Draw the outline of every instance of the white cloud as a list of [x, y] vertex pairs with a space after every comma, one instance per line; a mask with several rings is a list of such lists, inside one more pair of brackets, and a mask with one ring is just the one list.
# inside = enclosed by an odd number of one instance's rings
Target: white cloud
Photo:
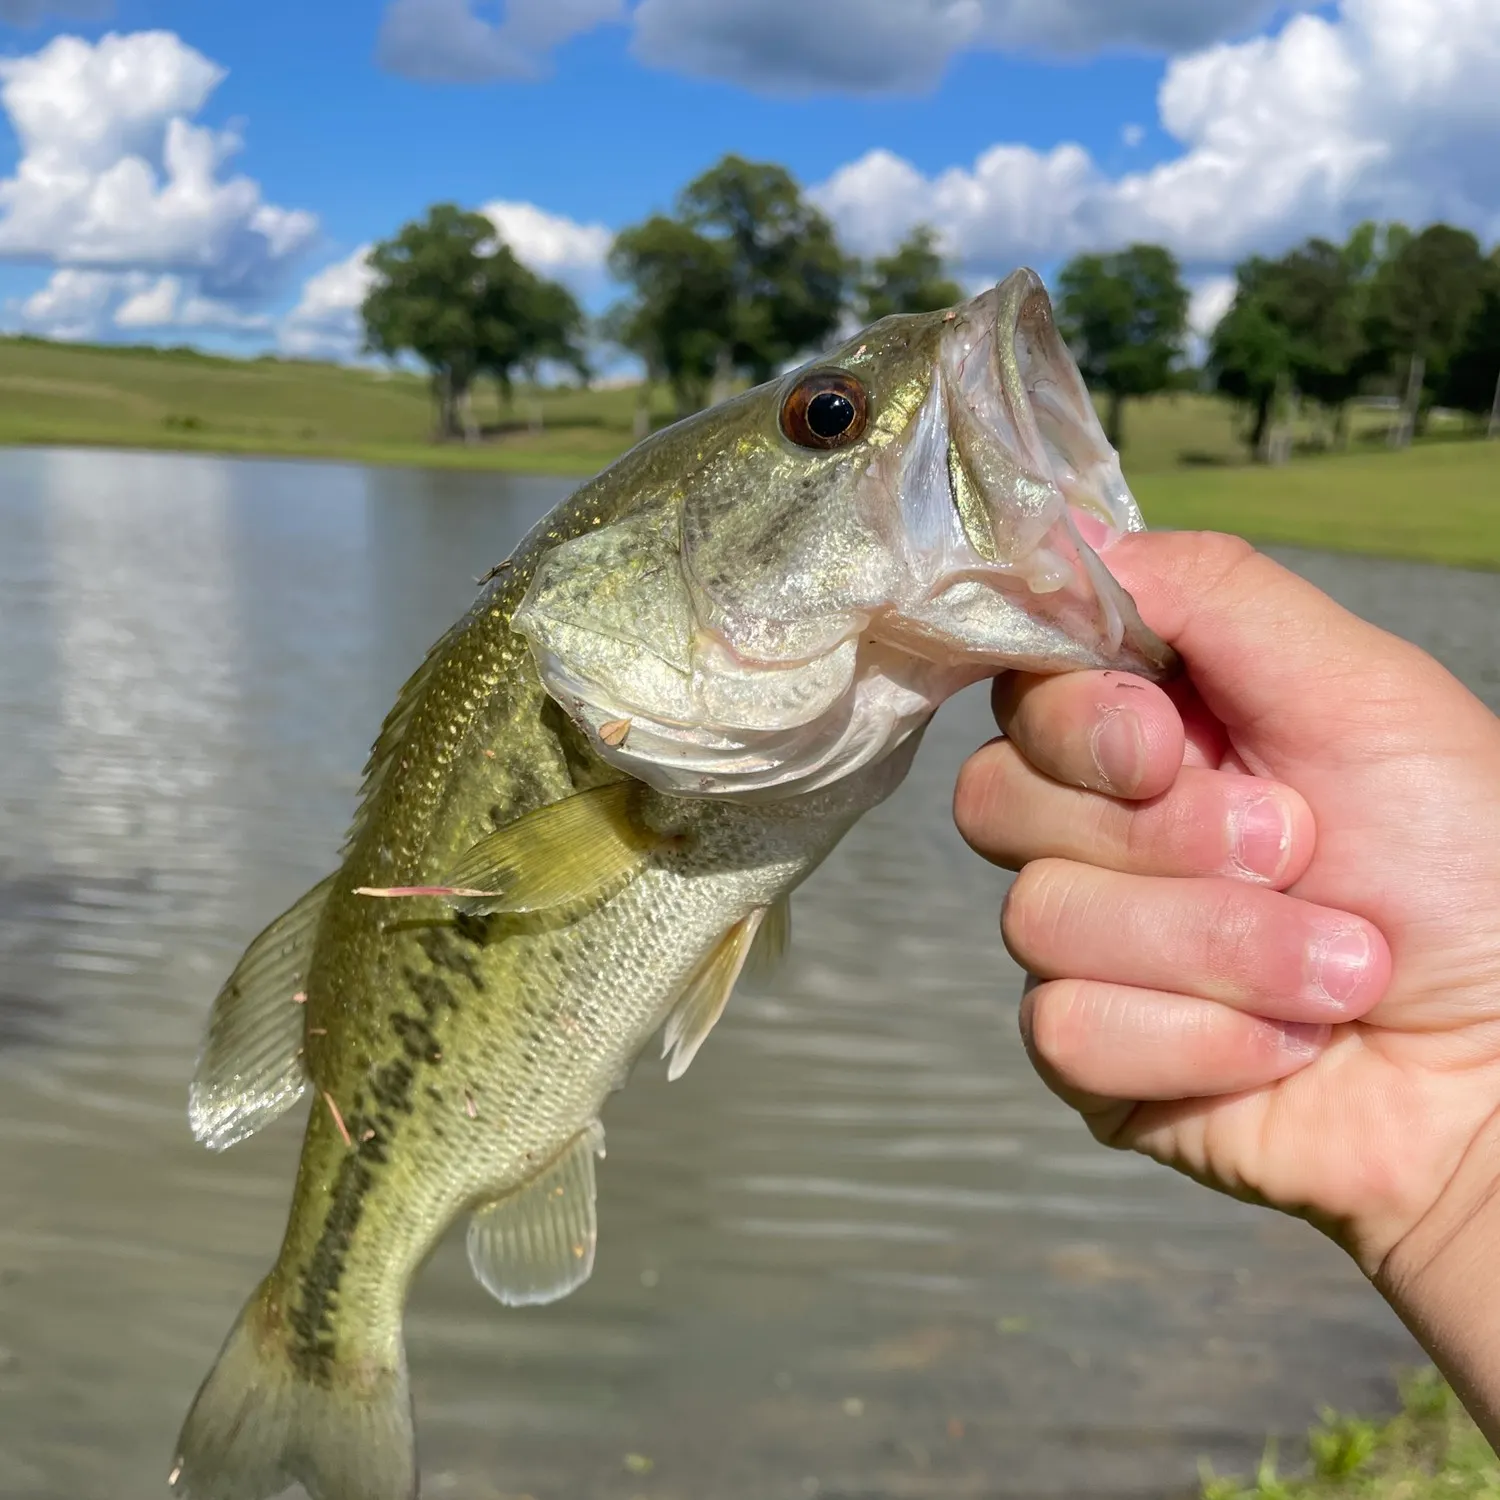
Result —
[[1045, 153], [1020, 145], [992, 146], [970, 167], [953, 167], [929, 179], [891, 152], [875, 151], [835, 173], [815, 195], [861, 249], [883, 248], [918, 220], [930, 220], [965, 266], [995, 270], [1141, 239], [1167, 243], [1190, 267], [1224, 267], [1253, 250], [1275, 250], [1311, 234], [1338, 235], [1361, 217], [1443, 218], [1500, 236], [1500, 86], [1500, 7], [1491, 0], [1345, 0], [1337, 17], [1297, 16], [1276, 36], [1218, 45], [1170, 63], [1157, 99], [1162, 125], [1184, 148], [1178, 157], [1146, 171], [1109, 178], [1080, 146], [1064, 145]]
[[364, 244], [343, 260], [322, 269], [305, 283], [298, 305], [283, 319], [277, 338], [283, 352], [304, 358], [350, 359], [359, 353], [364, 341], [359, 309], [375, 278], [367, 259], [371, 246]]
[[476, 82], [498, 78], [531, 78], [544, 74], [551, 49], [569, 38], [624, 17], [624, 0], [508, 0], [502, 16], [489, 16], [500, 7], [482, 0], [391, 0], [382, 21], [377, 48], [380, 64], [394, 72], [429, 81]]
[[1121, 139], [1124, 146], [1130, 149], [1138, 148], [1144, 140], [1146, 134], [1145, 127], [1137, 123], [1127, 123], [1121, 129]]
[[65, 268], [55, 271], [43, 287], [25, 299], [7, 304], [10, 324], [20, 330], [62, 340], [101, 340], [115, 330], [130, 333], [180, 331], [215, 331], [248, 334], [268, 332], [273, 322], [266, 314], [252, 312], [196, 293], [184, 278], [172, 275], [153, 276], [143, 271], [112, 271]]
[[496, 200], [482, 206], [480, 210], [495, 225], [497, 232], [521, 262], [540, 275], [568, 282], [580, 290], [597, 283], [604, 275], [606, 261], [614, 237], [612, 231], [600, 223], [585, 224], [549, 212], [527, 202]]
[[223, 176], [223, 167], [241, 144], [236, 134], [191, 123], [224, 75], [222, 70], [168, 31], [103, 36], [97, 43], [62, 35], [32, 55], [0, 59], [0, 103], [9, 117], [21, 150], [14, 175], [0, 182], [0, 258], [48, 263], [74, 269], [138, 269], [195, 278], [195, 296], [242, 301], [264, 295], [316, 233], [314, 215], [264, 203], [259, 186], [246, 176]]
[[127, 330], [212, 329], [244, 333], [266, 332], [272, 327], [272, 320], [265, 313], [249, 313], [228, 304], [193, 292], [180, 276], [164, 275], [124, 300], [113, 314], [114, 327]]

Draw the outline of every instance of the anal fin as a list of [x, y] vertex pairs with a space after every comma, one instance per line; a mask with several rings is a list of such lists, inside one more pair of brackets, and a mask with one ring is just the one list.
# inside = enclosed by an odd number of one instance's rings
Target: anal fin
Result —
[[582, 1285], [592, 1272], [597, 1240], [595, 1157], [603, 1155], [603, 1128], [595, 1120], [541, 1173], [512, 1194], [480, 1208], [471, 1218], [467, 1238], [468, 1260], [477, 1279], [498, 1301], [510, 1306], [538, 1305], [558, 1300]]
[[668, 1079], [674, 1081], [683, 1075], [723, 1012], [735, 984], [745, 966], [755, 940], [767, 917], [767, 908], [757, 908], [729, 929], [694, 972], [666, 1023], [663, 1034], [663, 1056], [669, 1056]]
[[223, 1150], [250, 1135], [291, 1107], [308, 1083], [302, 1056], [305, 1011], [303, 987], [321, 915], [335, 877], [331, 875], [313, 887], [253, 940], [216, 998], [190, 1092], [189, 1114], [194, 1136], [211, 1149]]

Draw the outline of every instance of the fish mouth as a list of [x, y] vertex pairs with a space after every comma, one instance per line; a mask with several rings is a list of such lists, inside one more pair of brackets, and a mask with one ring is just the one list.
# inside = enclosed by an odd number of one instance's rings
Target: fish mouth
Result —
[[922, 587], [887, 625], [913, 648], [978, 665], [1051, 671], [1082, 667], [1114, 667], [1161, 679], [1176, 671], [1176, 655], [1147, 626], [1101, 558], [1124, 535], [1144, 529], [1144, 522], [1056, 322], [1046, 289], [1036, 273], [1023, 269], [948, 316], [929, 395], [892, 460], [887, 482], [898, 498], [911, 578]]

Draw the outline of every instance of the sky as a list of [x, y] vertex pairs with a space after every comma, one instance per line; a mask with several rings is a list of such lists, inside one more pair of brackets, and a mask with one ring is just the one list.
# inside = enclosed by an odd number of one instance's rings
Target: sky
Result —
[[472, 0], [0, 0], [0, 328], [55, 337], [194, 344], [220, 350], [347, 358], [357, 355], [367, 247], [440, 200], [485, 210], [523, 261], [566, 282], [596, 311], [617, 296], [604, 264], [613, 231], [670, 206], [682, 185], [727, 152], [786, 164], [861, 254], [887, 250], [918, 222], [932, 223], [961, 279], [977, 287], [1024, 263], [1051, 273], [1071, 254], [1147, 239], [1175, 251], [1194, 290], [1194, 326], [1205, 332], [1228, 305], [1234, 265], [1252, 252], [1276, 253], [1313, 234], [1338, 236], [1363, 218], [1444, 219], [1500, 239], [1500, 0], [1302, 0]]

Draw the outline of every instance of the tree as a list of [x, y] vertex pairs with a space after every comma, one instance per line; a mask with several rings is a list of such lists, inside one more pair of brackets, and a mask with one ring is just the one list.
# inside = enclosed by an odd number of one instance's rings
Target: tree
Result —
[[1438, 393], [1443, 404], [1490, 419], [1490, 436], [1498, 435], [1495, 429], [1500, 419], [1500, 250], [1496, 250], [1489, 258], [1477, 301], [1456, 348], [1448, 362]]
[[473, 436], [468, 401], [474, 379], [487, 372], [507, 391], [513, 371], [549, 356], [585, 368], [577, 341], [583, 318], [567, 290], [536, 276], [500, 241], [489, 218], [442, 203], [430, 209], [425, 220], [407, 223], [394, 238], [375, 245], [368, 258], [376, 279], [361, 308], [368, 350], [393, 358], [410, 351], [431, 370], [439, 437]]
[[726, 244], [712, 240], [680, 221], [657, 214], [642, 224], [620, 232], [609, 255], [612, 275], [635, 288], [633, 298], [612, 310], [608, 322], [612, 338], [641, 357], [646, 366], [648, 382], [663, 381], [670, 386], [679, 415], [701, 408], [721, 355], [727, 355], [732, 339], [735, 285]]
[[767, 380], [792, 359], [827, 340], [836, 331], [845, 302], [851, 265], [839, 247], [832, 224], [804, 198], [794, 178], [779, 165], [750, 162], [732, 154], [688, 185], [678, 204], [683, 221], [700, 234], [725, 246], [733, 288], [728, 356], [731, 363], [758, 382]]
[[1264, 457], [1277, 393], [1286, 378], [1291, 359], [1290, 338], [1286, 329], [1273, 314], [1261, 292], [1270, 263], [1257, 257], [1238, 267], [1236, 296], [1232, 305], [1211, 336], [1208, 363], [1217, 390], [1247, 404], [1252, 414], [1248, 443], [1252, 457]]
[[858, 289], [862, 321], [872, 322], [895, 313], [922, 313], [940, 310], [960, 301], [963, 296], [962, 288], [946, 276], [943, 260], [937, 250], [937, 236], [929, 226], [919, 225], [890, 255], [875, 259], [861, 279]]
[[1138, 244], [1118, 253], [1080, 255], [1065, 267], [1060, 278], [1059, 320], [1089, 387], [1108, 393], [1107, 435], [1117, 450], [1123, 443], [1123, 414], [1126, 398], [1157, 393], [1169, 386], [1173, 365], [1181, 355], [1187, 331], [1189, 295], [1181, 280], [1177, 262], [1168, 250], [1158, 246]]
[[1414, 235], [1395, 225], [1388, 233], [1385, 257], [1374, 275], [1367, 329], [1372, 346], [1383, 354], [1388, 368], [1406, 378], [1402, 420], [1393, 434], [1396, 442], [1405, 444], [1419, 424], [1429, 386], [1441, 380], [1448, 360], [1457, 348], [1472, 312], [1479, 302], [1487, 272], [1479, 244], [1473, 235], [1445, 224], [1433, 224]]

